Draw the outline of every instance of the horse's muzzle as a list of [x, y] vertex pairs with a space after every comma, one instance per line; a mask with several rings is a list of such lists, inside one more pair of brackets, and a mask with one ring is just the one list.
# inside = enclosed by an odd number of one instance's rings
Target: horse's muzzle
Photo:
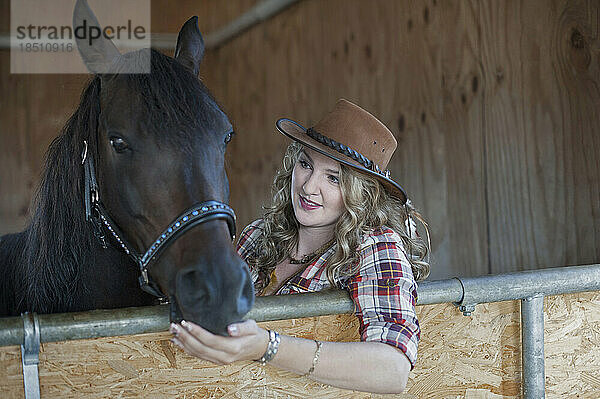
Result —
[[254, 302], [254, 291], [249, 271], [245, 263], [237, 259], [231, 264], [217, 268], [199, 267], [189, 267], [179, 272], [176, 278], [176, 292], [170, 301], [170, 317], [172, 322], [179, 322], [183, 320], [191, 321], [201, 326], [214, 334], [227, 335], [227, 326], [232, 323], [242, 321], [244, 316], [250, 311]]

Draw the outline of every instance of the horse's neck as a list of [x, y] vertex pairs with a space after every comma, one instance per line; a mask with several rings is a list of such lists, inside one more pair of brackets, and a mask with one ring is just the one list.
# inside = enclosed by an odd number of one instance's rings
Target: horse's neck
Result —
[[45, 267], [40, 269], [40, 258], [45, 254], [38, 253], [33, 255], [38, 257], [37, 262], [31, 262], [39, 266], [29, 269], [27, 294], [31, 297], [27, 299], [33, 310], [45, 312], [56, 312], [77, 311], [126, 306], [137, 306], [151, 303], [148, 299], [140, 299], [140, 290], [137, 284], [137, 271], [129, 258], [107, 237], [108, 248], [103, 248], [100, 242], [96, 237], [72, 237], [60, 253], [54, 251], [45, 261]]
[[99, 245], [95, 248], [94, 261], [81, 270], [82, 281], [91, 298], [86, 298], [86, 309], [115, 307], [138, 306], [151, 304], [153, 299], [139, 288], [138, 280], [139, 272], [135, 263], [119, 248], [113, 242], [109, 242], [109, 247], [105, 249]]

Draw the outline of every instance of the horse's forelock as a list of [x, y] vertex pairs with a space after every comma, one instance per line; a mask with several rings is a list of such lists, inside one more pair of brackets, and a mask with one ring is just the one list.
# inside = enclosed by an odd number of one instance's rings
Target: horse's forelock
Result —
[[225, 117], [216, 101], [201, 81], [175, 60], [151, 49], [151, 74], [136, 74], [124, 75], [128, 86], [132, 90], [140, 93], [141, 106], [138, 111], [146, 122], [148, 133], [152, 134], [160, 141], [171, 141], [173, 145], [179, 146], [183, 143], [189, 142], [198, 131], [214, 131], [216, 126], [220, 126], [221, 118]]

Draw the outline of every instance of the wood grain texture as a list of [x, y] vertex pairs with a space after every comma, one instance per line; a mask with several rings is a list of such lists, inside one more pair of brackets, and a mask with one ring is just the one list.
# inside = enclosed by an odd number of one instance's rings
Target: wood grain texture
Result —
[[[592, 2], [570, 3], [568, 12], [561, 5], [542, 2], [479, 2], [457, 1], [397, 2], [378, 1], [375, 6], [358, 1], [304, 1], [218, 50], [205, 72], [240, 132], [229, 151], [232, 203], [238, 211], [240, 227], [260, 216], [260, 206], [269, 200], [269, 185], [287, 141], [273, 132], [276, 119], [285, 115], [308, 125], [317, 121], [341, 96], [357, 102], [380, 118], [394, 133], [400, 145], [390, 166], [393, 176], [402, 184], [430, 222], [433, 233], [432, 278], [505, 272], [525, 269], [596, 262], [600, 257], [597, 243], [600, 215], [598, 164], [598, 119], [593, 109], [598, 103], [597, 38], [598, 4]], [[588, 85], [579, 92], [568, 82], [558, 84], [556, 53], [564, 35], [556, 31], [566, 17], [581, 19], [571, 37], [584, 54], [577, 65], [586, 65], [585, 77], [577, 76]], [[566, 87], [574, 106], [565, 107], [560, 87]], [[529, 23], [544, 20], [552, 23]]]
[[[44, 161], [44, 155], [50, 143], [57, 135], [69, 116], [73, 113], [83, 86], [89, 77], [82, 75], [27, 75], [10, 73], [10, 53], [4, 49], [0, 54], [0, 210], [0, 234], [19, 231], [25, 227], [29, 216], [29, 206], [35, 194]], [[73, 154], [76, 158], [81, 155]]]
[[[200, 75], [231, 118], [238, 135], [228, 148], [226, 160], [231, 189], [231, 202], [238, 216], [238, 230], [261, 215], [261, 207], [270, 198], [270, 185], [288, 141], [274, 130], [276, 119], [289, 116], [308, 126], [316, 122], [341, 96], [356, 102], [380, 118], [392, 131], [400, 144], [390, 166], [392, 176], [400, 182], [431, 225], [433, 250], [431, 279], [600, 262], [600, 119], [597, 112], [600, 104], [600, 3], [594, 0], [514, 0], [501, 2], [385, 0], [303, 0], [217, 49], [206, 52]], [[46, 148], [73, 111], [87, 75], [9, 75], [9, 52], [0, 51], [0, 234], [20, 230], [25, 224]], [[157, 0], [152, 2], [152, 24], [154, 32], [175, 32], [192, 15], [198, 15], [202, 32], [211, 32], [252, 7], [258, 0], [214, 0], [173, 2]], [[0, 9], [7, 20], [9, 0], [0, 0]]]
[[445, 275], [480, 275], [489, 273], [488, 250], [488, 219], [485, 194], [485, 142], [483, 136], [483, 94], [485, 87], [482, 81], [483, 72], [480, 61], [480, 42], [478, 24], [480, 1], [441, 2], [443, 21], [456, 21], [455, 25], [448, 23], [443, 24], [442, 41], [442, 74], [441, 78], [443, 110], [441, 128], [445, 145], [444, 150], [446, 156], [445, 169], [447, 177], [447, 189], [446, 206], [449, 217], [447, 224], [448, 232], [440, 245], [446, 245], [449, 257], [443, 265], [449, 272]]
[[[597, 55], [600, 42], [598, 35], [600, 5], [596, 2], [549, 2], [543, 6], [517, 1], [481, 5], [482, 53], [486, 83], [484, 118], [487, 161], [487, 192], [490, 221], [490, 266], [493, 273], [542, 267], [591, 263], [600, 257], [598, 214], [600, 207], [600, 137], [597, 132], [600, 126], [597, 110], [600, 103], [600, 67]], [[535, 20], [549, 22], [531, 24]]]
[[[373, 395], [325, 386], [303, 377], [268, 366], [264, 368], [253, 362], [242, 362], [226, 366], [216, 366], [188, 356], [168, 341], [170, 334], [164, 333], [42, 344], [40, 375], [42, 396], [71, 398], [122, 397], [261, 398], [394, 398], [409, 399], [442, 398], [489, 399], [521, 397], [520, 307], [519, 301], [497, 303], [477, 305], [472, 317], [465, 317], [451, 304], [419, 306], [417, 310], [422, 331], [417, 363], [410, 375], [406, 393], [398, 395]], [[548, 399], [582, 398], [595, 399], [600, 388], [597, 372], [600, 368], [600, 292], [545, 297], [545, 324], [546, 390]], [[345, 342], [358, 340], [358, 321], [349, 314], [263, 323], [262, 325], [286, 334], [305, 338]], [[19, 347], [0, 347], [0, 389], [4, 398], [19, 398], [23, 396]]]
[[378, 2], [376, 7], [361, 1], [304, 1], [250, 31], [216, 52], [206, 71], [207, 80], [215, 83], [215, 92], [233, 119], [239, 134], [228, 150], [230, 180], [232, 184], [232, 202], [239, 215], [240, 227], [260, 216], [260, 205], [268, 202], [272, 177], [279, 165], [288, 140], [275, 132], [275, 121], [281, 117], [290, 117], [307, 126], [316, 123], [341, 96], [358, 103], [381, 119], [394, 133], [399, 143], [397, 152], [389, 167], [393, 175], [410, 192], [414, 202], [435, 226], [433, 267], [435, 271], [448, 269], [448, 246], [439, 245], [447, 236], [448, 209], [446, 205], [446, 185], [444, 140], [441, 125], [442, 102], [440, 46], [440, 33], [436, 26], [442, 17], [433, 4], [388, 2]]

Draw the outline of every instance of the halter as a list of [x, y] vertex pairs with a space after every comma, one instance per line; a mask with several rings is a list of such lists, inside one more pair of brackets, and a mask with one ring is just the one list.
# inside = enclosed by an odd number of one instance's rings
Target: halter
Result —
[[166, 228], [143, 254], [139, 254], [125, 238], [118, 226], [112, 219], [104, 207], [99, 197], [99, 188], [96, 180], [93, 156], [88, 151], [87, 141], [84, 141], [84, 150], [82, 154], [82, 163], [84, 167], [84, 199], [86, 220], [91, 222], [94, 229], [94, 234], [100, 241], [103, 248], [108, 248], [103, 231], [103, 225], [109, 231], [124, 251], [128, 255], [136, 262], [140, 270], [139, 283], [141, 289], [159, 298], [160, 302], [167, 302], [167, 297], [148, 274], [148, 269], [170, 245], [187, 231], [202, 223], [217, 219], [223, 219], [227, 222], [231, 237], [235, 239], [235, 214], [232, 208], [220, 201], [210, 200], [193, 206], [182, 213]]

